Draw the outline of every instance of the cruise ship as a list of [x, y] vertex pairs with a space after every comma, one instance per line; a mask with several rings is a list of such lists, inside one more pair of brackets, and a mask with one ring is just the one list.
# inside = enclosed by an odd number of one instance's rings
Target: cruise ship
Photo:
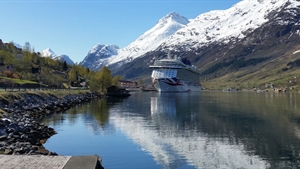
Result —
[[180, 60], [175, 57], [176, 58], [172, 58], [171, 59], [169, 55], [167, 59], [156, 60], [153, 65], [150, 66], [150, 69], [153, 69], [151, 77], [152, 77], [152, 85], [160, 92], [182, 92], [201, 91], [201, 86], [199, 82], [199, 76], [200, 74], [196, 66], [191, 65], [190, 61], [185, 58], [183, 58]]

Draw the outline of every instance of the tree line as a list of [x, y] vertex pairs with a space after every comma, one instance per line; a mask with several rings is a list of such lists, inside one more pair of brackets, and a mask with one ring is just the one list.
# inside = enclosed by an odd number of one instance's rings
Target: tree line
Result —
[[[30, 81], [49, 86], [53, 86], [59, 88], [82, 87], [86, 87], [93, 91], [105, 92], [106, 88], [112, 85], [118, 85], [119, 80], [124, 78], [120, 76], [112, 76], [111, 71], [107, 67], [103, 67], [100, 71], [94, 71], [77, 64], [72, 65], [68, 65], [65, 61], [63, 62], [53, 59], [49, 57], [42, 57], [40, 52], [35, 52], [33, 47], [31, 47], [30, 43], [26, 42], [22, 50], [16, 47], [13, 42], [7, 43], [3, 43], [0, 38], [0, 57], [1, 71], [0, 76], [4, 77]], [[7, 68], [10, 65], [14, 68], [8, 71]], [[0, 79], [0, 84], [4, 81]]]

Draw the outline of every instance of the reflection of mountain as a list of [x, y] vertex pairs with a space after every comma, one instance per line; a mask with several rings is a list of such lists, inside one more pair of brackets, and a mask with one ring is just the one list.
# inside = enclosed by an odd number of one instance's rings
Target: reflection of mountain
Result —
[[[265, 168], [270, 164], [258, 157], [246, 152], [243, 144], [236, 144], [232, 145], [230, 138], [220, 136], [218, 137], [212, 137], [206, 133], [202, 132], [201, 124], [197, 120], [197, 116], [202, 113], [200, 110], [199, 102], [200, 94], [185, 93], [183, 94], [159, 94], [151, 96], [151, 116], [141, 113], [130, 114], [123, 111], [115, 111], [110, 113], [110, 122], [120, 129], [136, 143], [153, 156], [156, 162], [162, 165], [166, 168], [179, 168], [184, 165], [186, 161], [191, 165], [200, 168]], [[143, 105], [134, 105], [138, 107]]]
[[135, 92], [129, 98], [122, 100], [109, 100], [101, 99], [70, 110], [60, 116], [54, 117], [52, 123], [56, 124], [63, 123], [71, 126], [82, 122], [95, 134], [99, 133], [104, 134], [120, 131], [130, 138], [146, 152], [152, 155], [155, 161], [166, 168], [281, 168], [298, 168], [300, 163], [300, 123], [299, 94], [286, 94], [238, 92], [215, 92], [189, 93], [175, 93]]
[[289, 168], [298, 168], [300, 159], [300, 142], [298, 134], [299, 122], [294, 120], [300, 119], [300, 110], [297, 106], [299, 95], [295, 94], [254, 93], [232, 93], [204, 93], [206, 99], [205, 104], [201, 104], [202, 114], [196, 118], [202, 126], [202, 131], [212, 137], [229, 137], [231, 144], [244, 144], [244, 149], [264, 159], [270, 163], [270, 168], [283, 168], [282, 166]]

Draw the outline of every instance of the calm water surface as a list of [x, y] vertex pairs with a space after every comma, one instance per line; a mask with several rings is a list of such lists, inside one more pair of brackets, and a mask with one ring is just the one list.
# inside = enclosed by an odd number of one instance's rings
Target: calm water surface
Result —
[[262, 168], [300, 168], [300, 94], [287, 94], [240, 92], [212, 92], [190, 93], [174, 93], [135, 92], [127, 99], [101, 99], [84, 105], [80, 105], [61, 114], [57, 114], [45, 119], [43, 123], [54, 128], [58, 132], [43, 145], [48, 149], [61, 155], [91, 155], [96, 154], [102, 157], [105, 169], [131, 168], [144, 169], [164, 168], [177, 169], [203, 168], [251, 168], [255, 169]]

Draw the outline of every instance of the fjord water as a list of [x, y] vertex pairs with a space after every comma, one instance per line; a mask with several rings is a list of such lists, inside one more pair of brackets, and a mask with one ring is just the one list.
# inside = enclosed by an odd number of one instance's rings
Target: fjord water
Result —
[[129, 168], [145, 169], [162, 168], [180, 169], [193, 168], [251, 168], [255, 169], [262, 168], [298, 168], [300, 163], [300, 94], [294, 93], [266, 93], [244, 92], [206, 92], [177, 93], [133, 92], [129, 98], [121, 99], [111, 98], [96, 100], [84, 105], [80, 105], [65, 112], [44, 119], [43, 123], [55, 129], [58, 133], [50, 138], [44, 145], [49, 150], [62, 155], [91, 155], [96, 154], [102, 157], [104, 167], [108, 169]]

